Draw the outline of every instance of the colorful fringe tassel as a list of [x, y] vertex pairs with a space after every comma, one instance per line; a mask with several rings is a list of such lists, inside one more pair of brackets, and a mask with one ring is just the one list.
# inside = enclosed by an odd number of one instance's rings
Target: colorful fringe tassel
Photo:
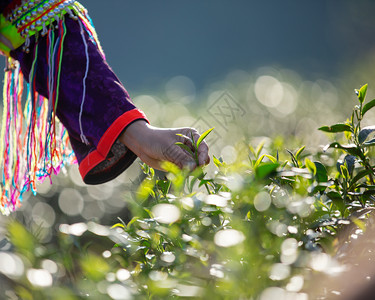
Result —
[[[28, 84], [26, 84], [18, 62], [8, 59], [8, 64], [14, 64], [5, 74], [3, 94], [3, 111], [1, 131], [0, 158], [0, 212], [6, 215], [18, 208], [21, 204], [23, 193], [31, 190], [35, 196], [37, 181], [42, 181], [48, 177], [51, 181], [51, 175], [56, 174], [67, 164], [75, 163], [76, 159], [70, 146], [68, 134], [66, 130], [56, 117], [56, 111], [58, 102], [60, 77], [64, 42], [66, 31], [64, 16], [58, 20], [58, 29], [56, 34], [55, 29], [51, 26], [47, 33], [47, 41], [48, 47], [47, 59], [49, 66], [49, 74], [48, 83], [49, 95], [47, 99], [37, 93], [35, 87], [35, 74], [37, 67], [37, 57], [35, 57], [31, 69]], [[93, 43], [97, 45], [104, 58], [104, 55], [91, 20], [83, 6], [75, 1], [74, 6], [75, 16], [69, 13], [85, 30]], [[27, 99], [24, 105], [22, 99], [25, 84], [27, 88]], [[35, 43], [35, 52], [37, 56], [39, 43]]]
[[[24, 85], [24, 78], [17, 62], [16, 69], [5, 73], [3, 97], [3, 112], [1, 132], [0, 167], [2, 169], [0, 191], [1, 199], [0, 212], [7, 215], [21, 205], [23, 193], [30, 190], [35, 194], [37, 179], [42, 181], [46, 178], [58, 173], [62, 166], [68, 163], [74, 163], [75, 159], [74, 154], [70, 147], [67, 131], [55, 117], [55, 106], [53, 110], [49, 110], [49, 101], [36, 93], [33, 84], [33, 77], [27, 86], [28, 96], [23, 108], [22, 97]], [[51, 101], [57, 103], [56, 98]]]

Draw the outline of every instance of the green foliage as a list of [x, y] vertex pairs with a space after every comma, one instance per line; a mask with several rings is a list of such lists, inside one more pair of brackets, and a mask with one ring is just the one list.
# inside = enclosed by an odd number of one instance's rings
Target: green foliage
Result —
[[[9, 239], [14, 247], [12, 259], [25, 269], [19, 274], [4, 274], [3, 278], [21, 299], [84, 299], [89, 295], [90, 299], [175, 299], [181, 297], [208, 299], [256, 299], [271, 287], [277, 287], [296, 297], [301, 293], [302, 286], [291, 288], [293, 282], [303, 277], [305, 282], [316, 272], [334, 272], [329, 262], [322, 268], [311, 263], [317, 254], [325, 256], [326, 261], [333, 261], [326, 253], [335, 253], [338, 246], [338, 233], [348, 225], [365, 230], [363, 218], [373, 206], [375, 192], [374, 165], [369, 152], [374, 143], [370, 136], [375, 130], [373, 126], [361, 128], [361, 123], [365, 113], [375, 106], [374, 100], [365, 104], [367, 85], [357, 91], [359, 105], [355, 107], [351, 118], [348, 122], [321, 127], [320, 130], [336, 136], [337, 140], [326, 145], [321, 153], [309, 154], [305, 147], [284, 151], [285, 147], [277, 138], [269, 144], [262, 142], [254, 147], [248, 144], [248, 153], [241, 152], [236, 162], [228, 164], [220, 157], [212, 157], [217, 171], [208, 176], [201, 167], [194, 170], [181, 170], [171, 163], [165, 163], [163, 167], [168, 173], [165, 178], [146, 165], [141, 166], [145, 177], [129, 205], [133, 217], [115, 224], [110, 228], [95, 223], [67, 225], [61, 229], [56, 244], [47, 244], [39, 240], [36, 234], [29, 231], [17, 222], [11, 222], [8, 227]], [[44, 270], [48, 273], [44, 284], [33, 281], [30, 270]], [[199, 143], [210, 133], [211, 128], [197, 141], [192, 140], [194, 151], [185, 149], [185, 144], [178, 144], [196, 158]], [[57, 271], [51, 271], [46, 262], [56, 267]]]
[[335, 133], [349, 131], [349, 132], [353, 130], [352, 129], [350, 125], [346, 124], [335, 124], [331, 126], [324, 126], [319, 128], [319, 130], [327, 132]]
[[368, 84], [366, 84], [362, 86], [359, 90], [355, 90], [356, 93], [358, 97], [359, 102], [362, 104], [365, 100], [366, 95], [368, 86]]

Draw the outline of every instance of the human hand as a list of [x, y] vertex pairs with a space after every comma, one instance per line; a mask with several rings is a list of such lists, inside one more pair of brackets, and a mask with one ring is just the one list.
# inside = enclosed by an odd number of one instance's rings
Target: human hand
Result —
[[196, 142], [199, 139], [200, 135], [195, 129], [187, 127], [185, 128], [161, 128], [153, 127], [143, 120], [138, 120], [128, 126], [124, 132], [118, 139], [124, 144], [144, 162], [153, 168], [162, 170], [161, 163], [164, 161], [169, 161], [181, 168], [187, 167], [191, 170], [197, 167], [197, 162], [199, 166], [201, 166], [209, 163], [208, 148], [207, 144], [203, 141], [199, 146], [197, 156], [197, 161], [184, 149], [175, 143], [181, 143], [186, 145], [194, 154], [195, 150], [190, 138], [192, 136]]

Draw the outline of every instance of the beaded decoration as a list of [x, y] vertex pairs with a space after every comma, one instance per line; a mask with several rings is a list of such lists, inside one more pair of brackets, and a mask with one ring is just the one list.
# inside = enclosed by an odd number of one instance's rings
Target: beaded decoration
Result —
[[[33, 1], [13, 1], [3, 14], [17, 29], [18, 36], [12, 40], [23, 39], [23, 50], [27, 52], [30, 46], [30, 37], [34, 34], [37, 40], [39, 35], [47, 36], [47, 42], [49, 49], [47, 56], [49, 71], [48, 81], [49, 95], [48, 100], [38, 94], [35, 87], [35, 78], [38, 47], [38, 43], [35, 43], [35, 55], [27, 84], [25, 81], [18, 62], [7, 57], [7, 66], [5, 74], [3, 94], [3, 111], [0, 138], [2, 142], [0, 146], [0, 212], [7, 215], [21, 205], [23, 193], [30, 190], [36, 195], [36, 181], [42, 181], [48, 177], [51, 181], [51, 175], [56, 174], [67, 164], [77, 162], [70, 146], [68, 133], [56, 116], [61, 68], [66, 30], [64, 19], [66, 15], [78, 21], [82, 29], [86, 31], [93, 43], [97, 45], [104, 57], [92, 23], [85, 10], [79, 3], [72, 0], [35, 0]], [[26, 102], [22, 99], [25, 85], [27, 97]], [[87, 66], [89, 66], [89, 58], [86, 52]], [[84, 44], [86, 42], [82, 34]], [[81, 101], [84, 101], [84, 93]]]

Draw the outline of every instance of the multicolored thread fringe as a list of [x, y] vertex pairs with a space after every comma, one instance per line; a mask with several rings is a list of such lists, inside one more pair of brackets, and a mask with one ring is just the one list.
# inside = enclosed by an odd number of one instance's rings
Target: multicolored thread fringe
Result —
[[[62, 17], [58, 23], [58, 30], [51, 26], [48, 30], [47, 35], [48, 50], [47, 59], [49, 66], [49, 76], [48, 81], [49, 95], [47, 99], [38, 94], [35, 87], [35, 74], [37, 67], [38, 43], [35, 43], [35, 56], [27, 83], [26, 84], [18, 62], [9, 58], [8, 64], [13, 64], [13, 68], [9, 69], [5, 74], [3, 94], [3, 111], [0, 138], [0, 212], [6, 215], [21, 206], [23, 193], [31, 190], [35, 196], [37, 182], [50, 178], [52, 174], [57, 174], [64, 165], [75, 163], [76, 159], [70, 146], [68, 133], [56, 116], [56, 111], [58, 103], [60, 77], [63, 53], [63, 49], [66, 30], [64, 19]], [[98, 47], [104, 56], [91, 21], [83, 7], [75, 2], [75, 12], [81, 24], [90, 38]], [[27, 96], [26, 102], [22, 101], [25, 85], [27, 88], [26, 92]]]

